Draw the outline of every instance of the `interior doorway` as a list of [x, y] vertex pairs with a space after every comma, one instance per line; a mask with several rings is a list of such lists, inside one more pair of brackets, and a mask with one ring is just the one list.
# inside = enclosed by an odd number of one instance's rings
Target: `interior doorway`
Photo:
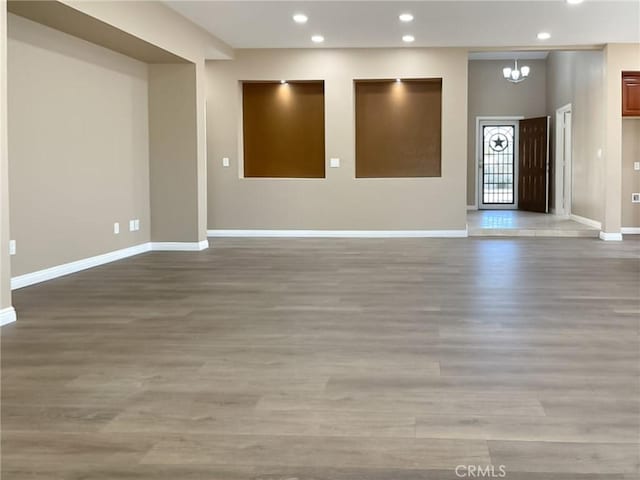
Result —
[[549, 116], [531, 118], [477, 118], [476, 139], [476, 156], [477, 170], [476, 203], [479, 210], [525, 210], [533, 212], [547, 213], [549, 209]]
[[554, 212], [557, 215], [561, 215], [567, 217], [571, 215], [572, 182], [573, 177], [572, 172], [572, 105], [568, 104], [556, 110], [555, 127], [555, 159], [554, 163], [555, 181], [554, 185], [555, 189]]

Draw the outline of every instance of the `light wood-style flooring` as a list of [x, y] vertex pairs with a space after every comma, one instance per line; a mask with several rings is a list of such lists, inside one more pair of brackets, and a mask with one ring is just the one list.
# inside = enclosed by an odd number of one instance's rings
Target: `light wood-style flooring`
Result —
[[14, 292], [19, 321], [2, 329], [2, 480], [450, 480], [461, 478], [454, 473], [457, 465], [505, 467], [508, 480], [638, 480], [640, 469], [640, 385], [639, 381], [640, 241], [631, 237], [620, 243], [586, 239], [216, 239], [208, 252], [150, 253]]

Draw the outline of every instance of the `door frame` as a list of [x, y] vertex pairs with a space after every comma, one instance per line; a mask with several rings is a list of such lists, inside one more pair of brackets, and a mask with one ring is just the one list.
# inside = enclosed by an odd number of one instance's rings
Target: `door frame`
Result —
[[[555, 118], [555, 152], [553, 164], [554, 170], [554, 213], [559, 216], [568, 217], [571, 215], [572, 203], [573, 170], [572, 165], [573, 147], [572, 140], [572, 104], [570, 103], [556, 109]], [[566, 114], [569, 114], [567, 126], [567, 118]]]
[[514, 147], [514, 204], [506, 206], [495, 206], [490, 209], [509, 209], [518, 210], [517, 186], [519, 157], [518, 145], [519, 129], [519, 121], [525, 118], [524, 116], [476, 116], [475, 146], [475, 204], [474, 208], [479, 210], [483, 208], [480, 194], [482, 190], [481, 160], [483, 139], [482, 136], [482, 127], [486, 124], [495, 124], [499, 123], [508, 124], [513, 124], [515, 128], [514, 133], [515, 144]]

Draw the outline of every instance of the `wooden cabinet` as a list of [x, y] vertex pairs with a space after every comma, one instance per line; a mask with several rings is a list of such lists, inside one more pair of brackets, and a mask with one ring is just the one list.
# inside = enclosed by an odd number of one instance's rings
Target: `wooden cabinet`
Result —
[[623, 72], [622, 77], [622, 116], [640, 116], [640, 72]]

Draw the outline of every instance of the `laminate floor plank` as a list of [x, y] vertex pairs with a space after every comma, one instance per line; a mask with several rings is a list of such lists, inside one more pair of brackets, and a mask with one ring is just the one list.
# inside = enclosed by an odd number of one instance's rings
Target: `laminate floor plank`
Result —
[[247, 454], [251, 456], [251, 464], [259, 466], [294, 466], [299, 464], [318, 467], [344, 467], [414, 469], [452, 469], [459, 464], [490, 464], [487, 442], [479, 440], [455, 440], [371, 437], [367, 438], [347, 437], [263, 436], [244, 435], [232, 436], [189, 435], [176, 440], [159, 441], [142, 459], [143, 464], [170, 464], [229, 465], [246, 463]]
[[491, 456], [494, 463], [508, 465], [510, 471], [543, 472], [588, 473], [609, 474], [613, 473], [626, 474], [640, 474], [640, 463], [637, 444], [633, 445], [610, 444], [604, 443], [579, 443], [544, 441], [546, 442], [489, 441]]
[[421, 438], [458, 438], [515, 441], [544, 441], [586, 443], [619, 443], [637, 445], [639, 432], [637, 425], [628, 422], [626, 418], [612, 417], [605, 415], [589, 418], [582, 417], [564, 418], [540, 416], [516, 416], [442, 415], [419, 416], [416, 421], [416, 437]]

